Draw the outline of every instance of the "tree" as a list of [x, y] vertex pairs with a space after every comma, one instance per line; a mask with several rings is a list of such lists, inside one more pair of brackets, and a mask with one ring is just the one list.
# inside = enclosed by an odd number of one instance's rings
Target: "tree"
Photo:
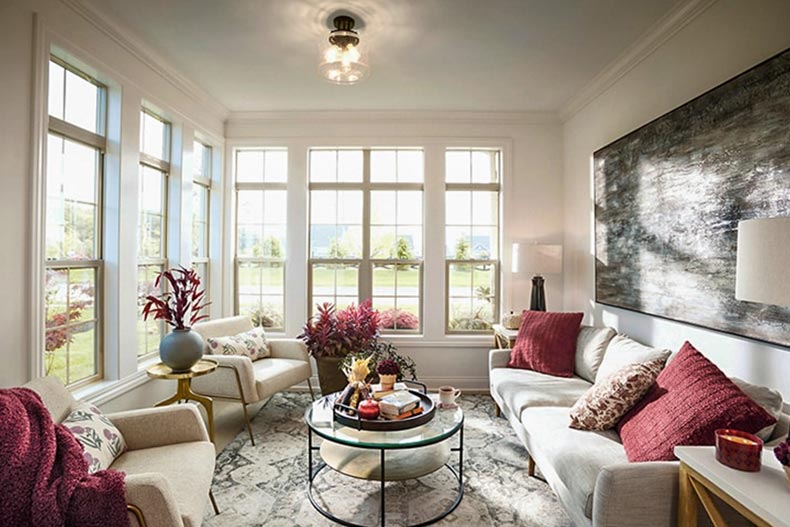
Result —
[[470, 259], [470, 244], [469, 240], [465, 237], [460, 237], [456, 243], [455, 250], [455, 260], [466, 260]]
[[283, 254], [281, 241], [275, 236], [270, 236], [263, 240], [261, 245], [256, 244], [253, 249], [253, 254], [255, 257], [259, 257], [282, 258]]
[[397, 239], [396, 250], [396, 258], [400, 260], [411, 260], [413, 257], [410, 246], [405, 238], [401, 237]]

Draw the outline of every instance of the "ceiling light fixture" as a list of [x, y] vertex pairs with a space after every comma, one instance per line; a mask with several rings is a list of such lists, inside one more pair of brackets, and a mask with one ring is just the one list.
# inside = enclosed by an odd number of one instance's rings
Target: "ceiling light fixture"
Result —
[[322, 75], [332, 83], [343, 85], [355, 84], [365, 78], [369, 72], [369, 67], [365, 60], [359, 46], [360, 39], [358, 33], [354, 31], [355, 21], [351, 16], [341, 15], [332, 19], [335, 29], [331, 31], [328, 39], [329, 45], [322, 54], [322, 58], [319, 68]]

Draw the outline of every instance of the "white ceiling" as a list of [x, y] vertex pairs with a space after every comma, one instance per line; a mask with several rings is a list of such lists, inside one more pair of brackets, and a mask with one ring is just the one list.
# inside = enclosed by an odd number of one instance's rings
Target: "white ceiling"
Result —
[[[556, 111], [670, 10], [677, 0], [486, 0], [250, 0], [82, 0], [141, 39], [177, 69], [233, 111], [288, 110], [466, 110], [489, 111]], [[370, 51], [371, 76], [356, 86], [334, 86], [318, 75], [319, 50], [326, 40], [332, 16], [341, 10], [361, 18], [360, 36]]]

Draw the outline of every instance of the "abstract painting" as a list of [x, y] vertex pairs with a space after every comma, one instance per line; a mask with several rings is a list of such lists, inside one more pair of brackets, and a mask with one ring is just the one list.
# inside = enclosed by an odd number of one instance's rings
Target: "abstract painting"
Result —
[[735, 275], [738, 220], [790, 215], [790, 48], [594, 153], [596, 302], [790, 347], [790, 308], [740, 301], [735, 299]]

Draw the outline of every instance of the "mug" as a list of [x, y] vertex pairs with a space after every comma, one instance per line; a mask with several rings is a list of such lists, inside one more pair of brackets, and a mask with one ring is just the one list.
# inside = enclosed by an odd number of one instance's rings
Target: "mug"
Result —
[[461, 395], [462, 391], [451, 386], [443, 386], [439, 388], [439, 396], [440, 402], [442, 406], [451, 406], [455, 405], [455, 400]]

